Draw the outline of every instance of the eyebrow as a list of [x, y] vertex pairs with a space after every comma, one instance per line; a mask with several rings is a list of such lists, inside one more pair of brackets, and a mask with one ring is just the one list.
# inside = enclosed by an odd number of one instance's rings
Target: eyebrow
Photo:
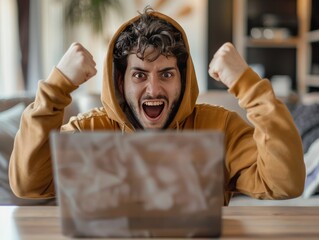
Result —
[[[163, 72], [173, 70], [177, 70], [176, 67], [166, 67], [164, 68], [159, 70], [158, 72]], [[139, 67], [131, 67], [130, 70], [135, 70], [145, 72], [149, 72], [149, 71]]]

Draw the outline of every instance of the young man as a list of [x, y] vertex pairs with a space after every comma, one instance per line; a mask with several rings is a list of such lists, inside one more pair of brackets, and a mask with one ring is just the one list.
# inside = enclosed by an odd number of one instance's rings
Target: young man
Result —
[[225, 205], [229, 202], [232, 192], [239, 192], [261, 199], [285, 199], [299, 196], [303, 191], [305, 172], [301, 140], [290, 113], [282, 102], [276, 99], [270, 83], [267, 79], [261, 79], [248, 66], [230, 42], [224, 44], [214, 56], [209, 66], [209, 74], [217, 80], [222, 81], [239, 100], [240, 106], [247, 110], [247, 115], [253, 127], [249, 125], [235, 113], [217, 106], [197, 105], [198, 87], [186, 36], [179, 24], [169, 17], [149, 9], [143, 13], [122, 25], [111, 40], [104, 66], [103, 87], [101, 99], [104, 107], [70, 119], [68, 124], [62, 126], [64, 108], [71, 102], [70, 93], [83, 83], [96, 74], [95, 63], [90, 53], [78, 43], [72, 44], [46, 81], [40, 81], [35, 102], [27, 107], [22, 117], [21, 127], [16, 137], [9, 170], [11, 188], [17, 196], [29, 198], [49, 198], [55, 196], [48, 136], [51, 129], [60, 129], [64, 131], [98, 130], [103, 129], [132, 133], [138, 129], [170, 129], [219, 130], [225, 133]]

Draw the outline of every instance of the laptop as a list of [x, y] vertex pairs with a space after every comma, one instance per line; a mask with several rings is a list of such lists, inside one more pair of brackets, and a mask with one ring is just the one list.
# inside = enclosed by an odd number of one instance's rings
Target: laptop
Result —
[[123, 134], [119, 132], [101, 131], [87, 131], [76, 133], [67, 133], [51, 132], [50, 140], [53, 164], [54, 178], [61, 219], [62, 234], [71, 237], [114, 237], [118, 238], [139, 237], [218, 237], [221, 233], [221, 219], [223, 200], [223, 177], [224, 137], [221, 132], [209, 131], [143, 131], [130, 134]]

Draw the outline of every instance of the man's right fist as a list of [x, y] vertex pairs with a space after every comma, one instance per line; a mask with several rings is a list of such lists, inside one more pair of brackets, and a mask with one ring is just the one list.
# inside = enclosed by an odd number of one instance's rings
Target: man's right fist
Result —
[[96, 64], [88, 50], [83, 47], [80, 43], [73, 43], [69, 48], [60, 61], [57, 66], [57, 67], [74, 85], [78, 86], [85, 82], [97, 73], [96, 67], [95, 69]]

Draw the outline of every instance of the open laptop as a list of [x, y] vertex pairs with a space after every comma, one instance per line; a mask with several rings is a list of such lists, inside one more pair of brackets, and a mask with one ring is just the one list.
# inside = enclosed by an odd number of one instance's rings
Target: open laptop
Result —
[[143, 131], [131, 134], [123, 134], [119, 132], [99, 131], [98, 132], [64, 133], [52, 132], [50, 136], [56, 190], [60, 209], [62, 229], [63, 234], [72, 237], [218, 237], [221, 233], [221, 214], [223, 202], [223, 165], [224, 149], [223, 134], [219, 132], [203, 131], [184, 131], [180, 132], [166, 131]]

